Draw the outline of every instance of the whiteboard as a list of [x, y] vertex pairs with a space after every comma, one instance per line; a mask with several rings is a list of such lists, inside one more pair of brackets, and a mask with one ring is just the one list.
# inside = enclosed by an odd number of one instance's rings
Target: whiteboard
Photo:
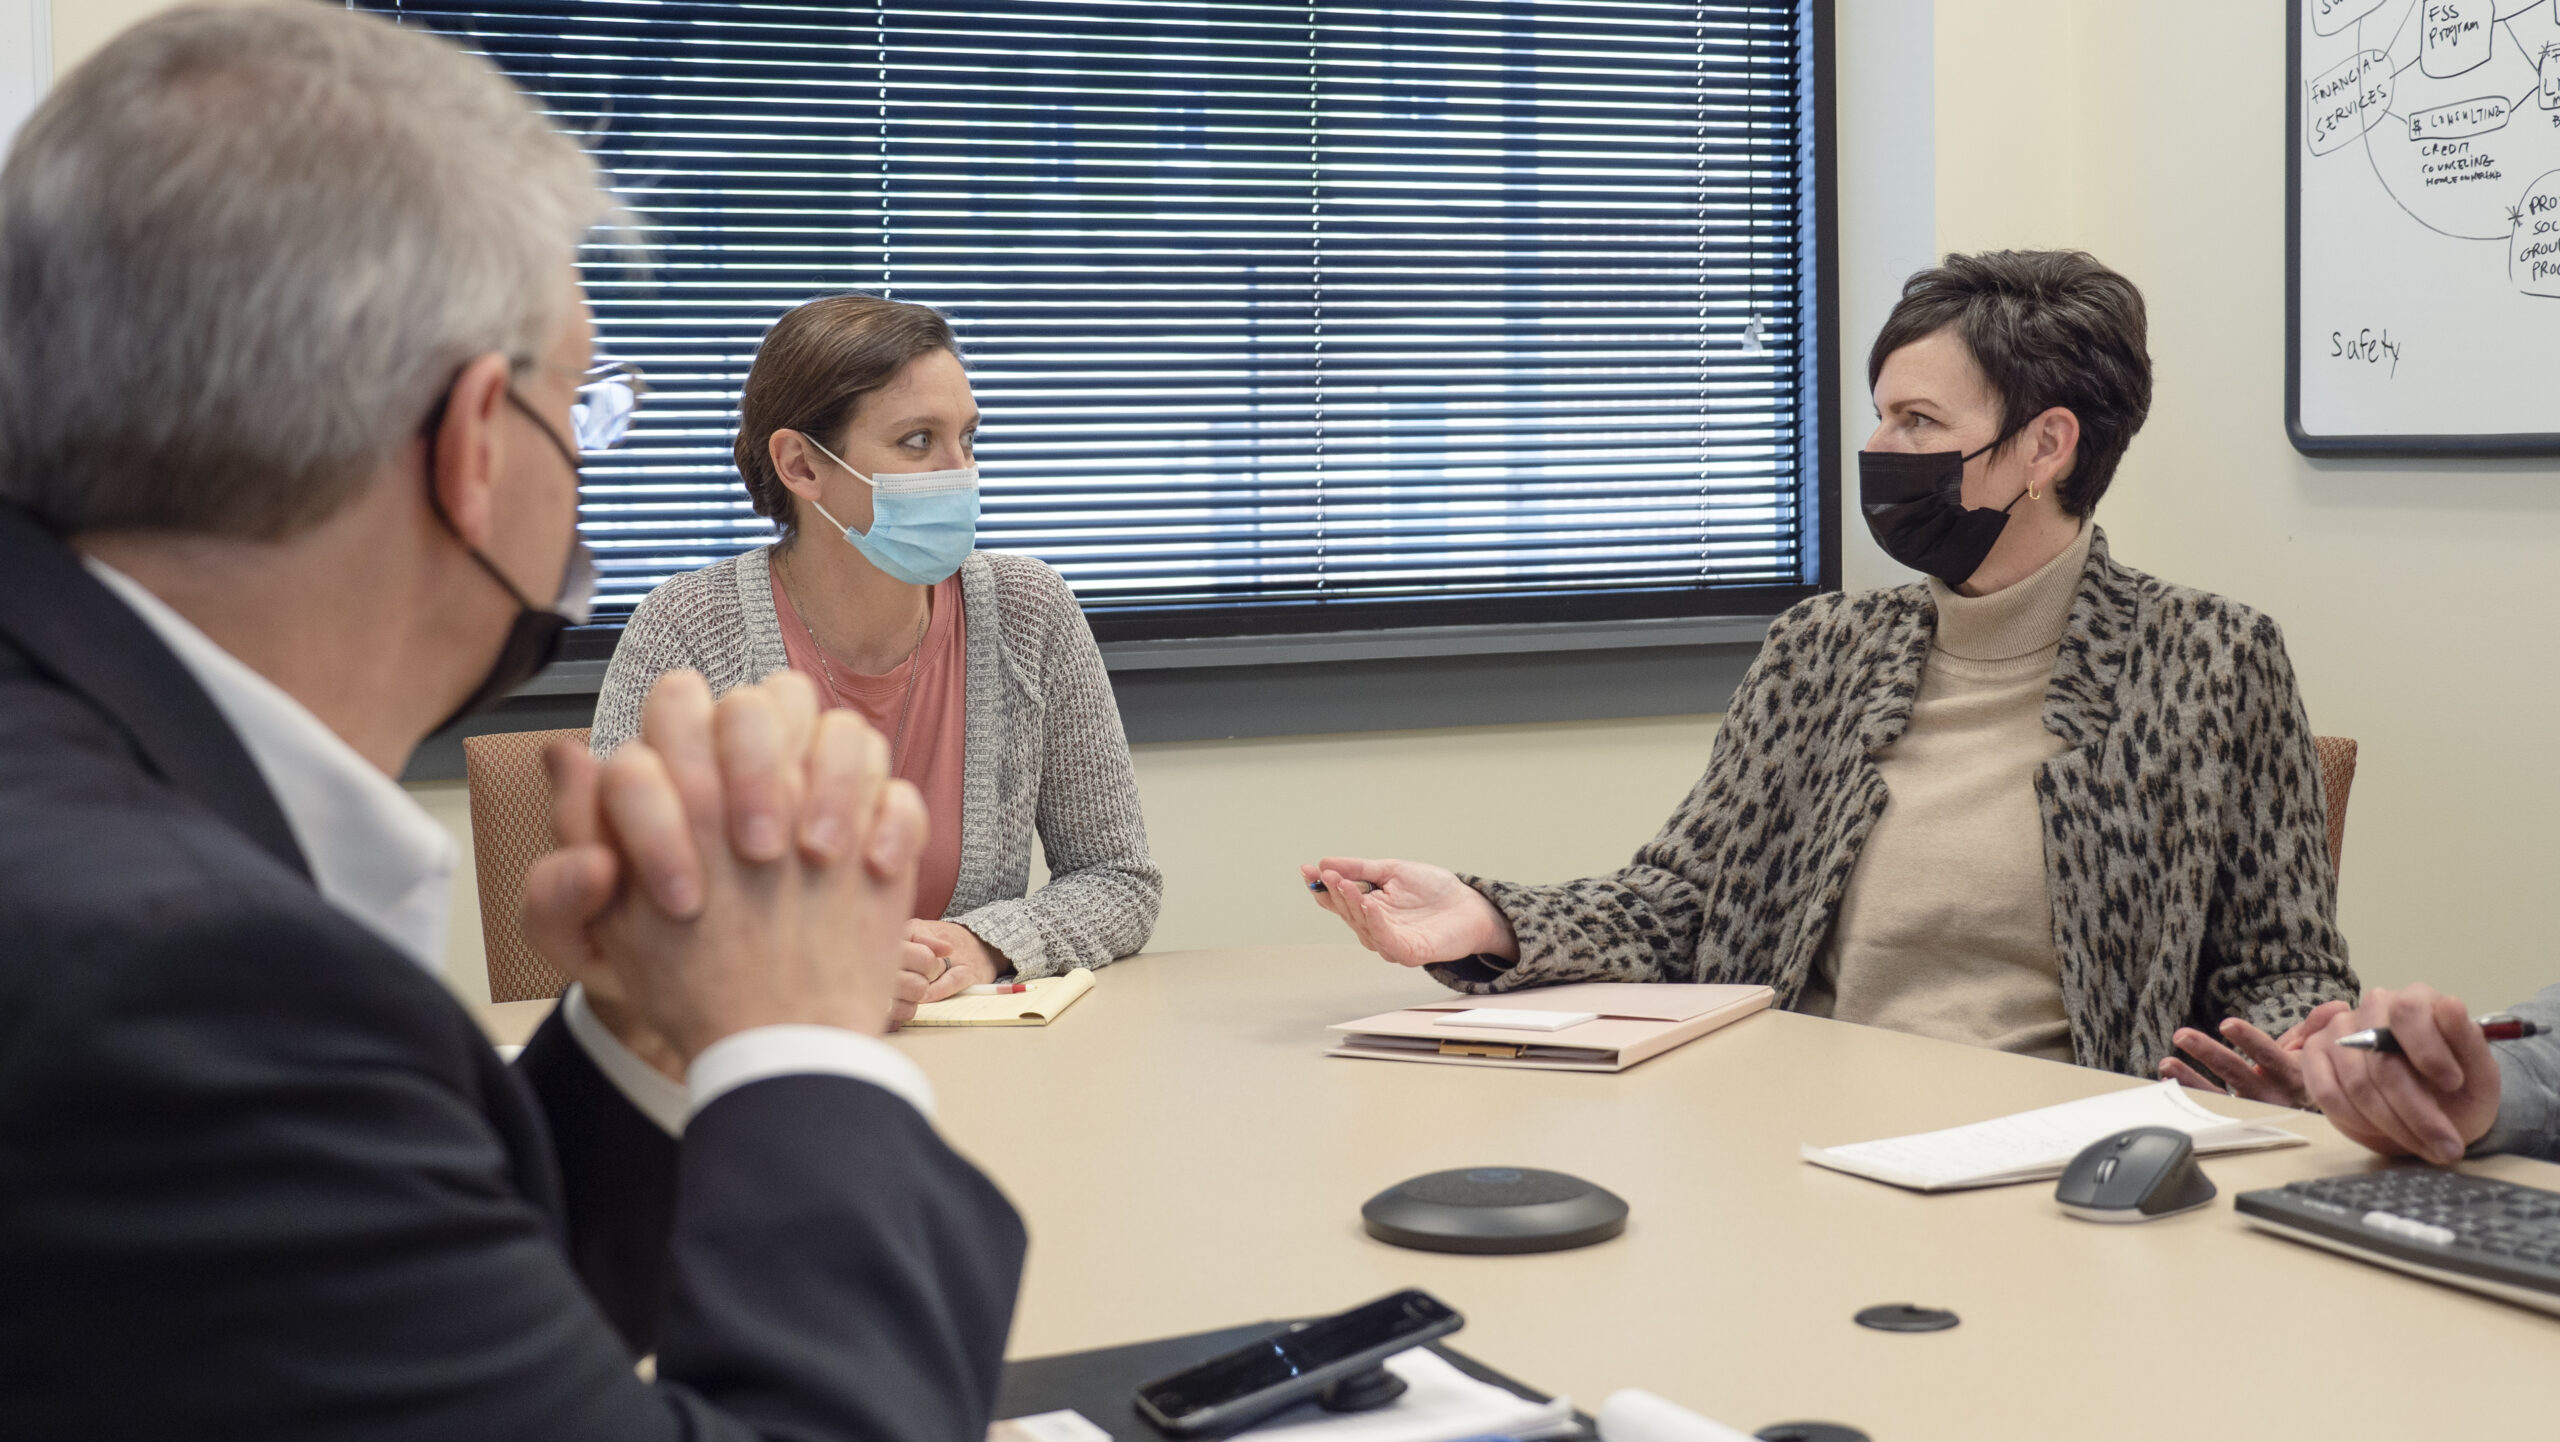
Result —
[[2289, 0], [2288, 424], [2294, 444], [2308, 454], [2560, 454], [2560, 0]]

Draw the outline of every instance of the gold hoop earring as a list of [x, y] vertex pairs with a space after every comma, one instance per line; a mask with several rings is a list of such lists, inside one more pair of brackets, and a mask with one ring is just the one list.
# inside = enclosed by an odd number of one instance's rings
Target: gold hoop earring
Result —
[[2029, 499], [2041, 499], [2041, 493], [2035, 488], [2035, 484], [2031, 481], [2029, 489], [2027, 493]]

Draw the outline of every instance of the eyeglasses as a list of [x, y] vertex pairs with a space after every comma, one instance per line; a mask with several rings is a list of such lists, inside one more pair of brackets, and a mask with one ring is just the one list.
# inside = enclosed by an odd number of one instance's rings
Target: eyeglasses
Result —
[[583, 454], [609, 450], [627, 437], [640, 397], [648, 393], [649, 385], [639, 368], [627, 362], [607, 362], [595, 366], [584, 373], [571, 409], [572, 430], [578, 450]]

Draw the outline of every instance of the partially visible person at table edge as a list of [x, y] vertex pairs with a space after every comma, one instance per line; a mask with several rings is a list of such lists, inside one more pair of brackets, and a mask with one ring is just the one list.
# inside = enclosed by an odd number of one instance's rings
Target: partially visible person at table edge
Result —
[[2237, 603], [2149, 577], [2116, 559], [2092, 517], [2151, 402], [2144, 305], [2131, 282], [2076, 251], [1961, 254], [1912, 277], [1869, 353], [1878, 427], [1858, 458], [1861, 511], [1882, 550], [1927, 578], [1896, 589], [1812, 597], [1777, 620], [1724, 717], [1705, 776], [1625, 870], [1556, 886], [1499, 882], [1410, 861], [1332, 857], [1301, 868], [1319, 900], [1380, 955], [1476, 993], [1584, 979], [1764, 983], [1796, 1010], [2127, 1073], [2200, 1077], [2172, 1048], [2228, 1014], [2285, 1034], [2262, 1067], [2221, 1047], [2196, 1059], [2250, 1095], [2292, 1101], [2282, 1061], [2356, 987], [2334, 919], [2334, 886], [2313, 740], [2276, 623]]
[[[2421, 985], [2370, 991], [2356, 1008], [2330, 1016], [2294, 1057], [2295, 1085], [2346, 1136], [2386, 1156], [2413, 1156], [2441, 1165], [2472, 1155], [2512, 1152], [2560, 1162], [2560, 985], [2550, 986], [2506, 1013], [2542, 1026], [2542, 1034], [2492, 1044], [2459, 999]], [[2343, 1039], [2372, 1028], [2389, 1028], [2397, 1053], [2343, 1046]]]
[[[743, 389], [734, 456], [755, 511], [774, 520], [777, 541], [661, 583], [630, 617], [601, 687], [590, 745], [605, 757], [636, 730], [641, 699], [657, 676], [680, 667], [702, 672], [719, 692], [789, 668], [815, 682], [826, 706], [854, 709], [891, 740], [893, 773], [921, 789], [933, 822], [910, 933], [915, 1000], [937, 1001], [970, 985], [1099, 967], [1143, 948], [1158, 915], [1163, 877], [1149, 855], [1135, 778], [1107, 672], [1074, 594], [1055, 571], [1031, 556], [976, 550], [978, 412], [950, 324], [932, 308], [858, 293], [814, 298], [782, 315], [760, 346]], [[1028, 886], [1035, 831], [1049, 876], [1036, 891]]]
[[[669, 677], [647, 701], [641, 740], [602, 768], [572, 747], [553, 757], [563, 842], [528, 878], [527, 926], [577, 985], [510, 1068], [437, 979], [456, 845], [394, 780], [425, 735], [523, 681], [582, 610], [591, 573], [576, 535], [579, 399], [593, 335], [573, 265], [581, 236], [607, 209], [589, 161], [486, 62], [386, 20], [298, 0], [170, 9], [126, 31], [52, 89], [0, 168], [0, 986], [0, 1384], [11, 1438], [484, 1438], [980, 1442], [990, 1415], [1025, 1239], [1011, 1206], [935, 1135], [922, 1074], [883, 1042], [925, 821], [913, 788], [886, 779], [882, 739], [789, 676], [718, 703], [696, 676]], [[626, 1041], [674, 1057], [681, 1084], [643, 1066]]]

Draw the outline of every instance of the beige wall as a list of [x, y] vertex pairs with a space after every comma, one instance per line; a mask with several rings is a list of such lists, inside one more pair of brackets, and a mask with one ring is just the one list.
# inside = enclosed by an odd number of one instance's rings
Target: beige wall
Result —
[[51, 0], [50, 21], [56, 72], [60, 74], [79, 62], [117, 32], [145, 16], [170, 7], [172, 0]]

